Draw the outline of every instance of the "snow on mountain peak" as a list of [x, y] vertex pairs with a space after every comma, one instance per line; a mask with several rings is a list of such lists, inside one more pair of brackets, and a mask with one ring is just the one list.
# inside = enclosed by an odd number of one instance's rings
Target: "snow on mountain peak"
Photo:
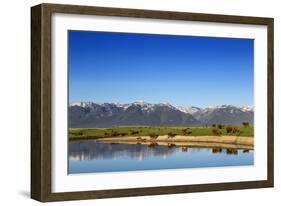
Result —
[[180, 106], [176, 108], [182, 112], [192, 114], [199, 112], [211, 112], [220, 109], [226, 109], [230, 111], [230, 113], [233, 113], [238, 110], [235, 109], [242, 110], [244, 112], [252, 112], [254, 107], [250, 106], [237, 107], [233, 105], [217, 105], [215, 106], [209, 106], [205, 108], [201, 108], [193, 106], [189, 107], [182, 107]]
[[194, 106], [188, 107], [182, 107], [180, 106], [176, 108], [178, 109], [178, 110], [185, 113], [193, 114], [201, 110], [201, 108], [195, 107]]
[[90, 107], [94, 105], [94, 104], [98, 104], [97, 103], [91, 102], [73, 102], [68, 105], [70, 106], [78, 106], [86, 108], [84, 107]]
[[146, 106], [150, 104], [145, 102], [146, 101], [140, 100], [138, 100], [134, 102], [131, 104], [142, 106]]
[[69, 106], [73, 106], [88, 107], [93, 107], [97, 105], [108, 107], [117, 106], [115, 107], [121, 108], [125, 110], [131, 106], [133, 105], [140, 106], [143, 110], [150, 111], [154, 110], [156, 106], [166, 106], [173, 109], [176, 109], [182, 112], [192, 114], [199, 112], [211, 112], [217, 109], [229, 109], [232, 114], [236, 109], [238, 109], [244, 112], [250, 112], [254, 111], [254, 107], [252, 106], [245, 106], [237, 107], [232, 105], [228, 105], [224, 104], [224, 105], [209, 106], [205, 108], [201, 108], [193, 106], [188, 107], [184, 107], [180, 106], [176, 107], [167, 102], [152, 104], [153, 103], [148, 103], [142, 100], [140, 100], [130, 103], [105, 103], [85, 102], [73, 102], [69, 104]]
[[252, 106], [244, 106], [242, 107], [239, 108], [244, 112], [247, 112], [254, 111], [254, 107]]
[[173, 109], [177, 108], [175, 107], [169, 103], [168, 102], [165, 102], [156, 104], [154, 105], [158, 106], [165, 106]]

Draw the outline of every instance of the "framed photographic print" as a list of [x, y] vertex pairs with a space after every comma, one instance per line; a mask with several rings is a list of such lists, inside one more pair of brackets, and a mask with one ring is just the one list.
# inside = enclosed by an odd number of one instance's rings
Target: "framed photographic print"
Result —
[[274, 172], [273, 161], [273, 18], [268, 18], [129, 9], [49, 4], [41, 4], [31, 8], [31, 111], [31, 197], [42, 202], [68, 200], [179, 193], [241, 189], [273, 187]]

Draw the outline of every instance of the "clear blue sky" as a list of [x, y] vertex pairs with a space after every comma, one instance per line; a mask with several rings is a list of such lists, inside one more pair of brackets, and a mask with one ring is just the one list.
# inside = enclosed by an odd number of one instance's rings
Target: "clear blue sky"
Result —
[[244, 39], [198, 37], [140, 34], [132, 34], [103, 32], [69, 31], [68, 37], [69, 45], [68, 55], [69, 67], [69, 102], [82, 101], [109, 102], [129, 103], [138, 100], [142, 100], [152, 103], [168, 102], [177, 106], [194, 106], [205, 107], [211, 105], [231, 104], [239, 106], [244, 105], [253, 105], [254, 45], [254, 40]]

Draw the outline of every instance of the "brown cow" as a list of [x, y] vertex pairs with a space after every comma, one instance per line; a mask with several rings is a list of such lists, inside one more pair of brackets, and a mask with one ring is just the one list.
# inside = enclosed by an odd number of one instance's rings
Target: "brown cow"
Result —
[[149, 135], [151, 140], [156, 140], [158, 137], [159, 136], [155, 134], [151, 134]]
[[168, 139], [171, 139], [175, 137], [176, 135], [176, 134], [169, 132], [168, 135]]
[[188, 129], [190, 128], [185, 128], [187, 129], [182, 129], [182, 133], [185, 135], [189, 135], [193, 132], [192, 131]]
[[221, 131], [217, 128], [213, 128], [212, 131], [212, 133], [216, 136], [220, 136], [221, 135]]
[[142, 138], [141, 137], [137, 137], [136, 140], [138, 141], [142, 141]]
[[232, 133], [233, 129], [233, 127], [231, 126], [227, 126], [226, 129], [227, 134]]
[[236, 133], [240, 132], [240, 129], [237, 127], [233, 127], [232, 132], [232, 133]]
[[111, 136], [115, 137], [120, 135], [118, 132], [114, 131], [111, 133]]
[[131, 135], [139, 134], [139, 132], [137, 131], [131, 131]]

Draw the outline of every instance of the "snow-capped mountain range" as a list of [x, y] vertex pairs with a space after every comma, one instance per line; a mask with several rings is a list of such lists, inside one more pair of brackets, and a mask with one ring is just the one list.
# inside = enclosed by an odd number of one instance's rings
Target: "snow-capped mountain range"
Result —
[[253, 123], [254, 108], [250, 106], [237, 107], [232, 105], [226, 105], [212, 106], [205, 108], [193, 107], [180, 107], [174, 106], [168, 103], [159, 103], [157, 104], [147, 103], [143, 101], [136, 101], [136, 102], [124, 104], [116, 103], [106, 103], [84, 102], [80, 102], [70, 103], [69, 108], [69, 127], [102, 127], [125, 126], [135, 125], [144, 126], [193, 126], [213, 124], [232, 124], [239, 125], [243, 122]]

